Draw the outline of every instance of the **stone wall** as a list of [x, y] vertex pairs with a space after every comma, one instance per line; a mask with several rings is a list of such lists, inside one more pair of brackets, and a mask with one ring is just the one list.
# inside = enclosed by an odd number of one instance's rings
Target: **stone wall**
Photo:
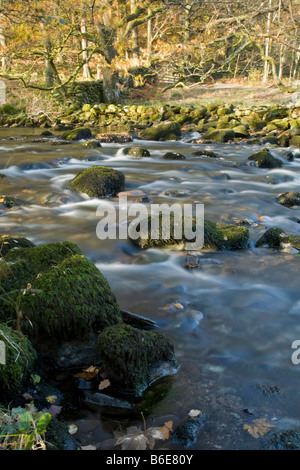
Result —
[[88, 81], [81, 81], [76, 82], [71, 86], [70, 91], [71, 97], [71, 101], [81, 107], [85, 104], [92, 104], [90, 105], [98, 104], [104, 102], [103, 89], [103, 80], [90, 80]]

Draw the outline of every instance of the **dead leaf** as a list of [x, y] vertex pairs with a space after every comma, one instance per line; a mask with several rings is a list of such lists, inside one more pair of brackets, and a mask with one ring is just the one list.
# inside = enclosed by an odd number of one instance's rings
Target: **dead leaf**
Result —
[[274, 428], [276, 426], [271, 424], [266, 421], [266, 418], [265, 418], [255, 420], [250, 424], [245, 424], [243, 428], [249, 432], [256, 439], [267, 434], [270, 430], [270, 428]]
[[99, 390], [102, 390], [110, 386], [111, 385], [109, 380], [108, 379], [104, 379], [104, 380], [100, 382], [99, 386]]
[[172, 430], [173, 425], [173, 421], [169, 421], [165, 423], [164, 424], [164, 425], [160, 430], [163, 436], [163, 439], [167, 440], [168, 438], [169, 440], [170, 433]]
[[80, 447], [82, 451], [83, 450], [97, 450], [97, 448], [95, 446], [91, 445], [85, 445], [87, 446], [82, 446]]
[[47, 410], [50, 414], [52, 416], [58, 416], [60, 413], [62, 409], [62, 406], [55, 405], [51, 405], [49, 409]]
[[91, 380], [96, 377], [99, 371], [99, 370], [97, 367], [93, 366], [89, 366], [88, 368], [83, 370], [83, 371], [74, 375], [74, 377], [79, 377], [83, 378], [87, 380]]
[[174, 306], [179, 309], [183, 309], [185, 307], [180, 303], [174, 303]]
[[146, 450], [149, 443], [149, 439], [140, 428], [135, 426], [130, 426], [132, 427], [127, 428], [127, 431], [125, 435], [117, 433], [114, 434], [119, 436], [116, 441], [115, 445], [121, 445], [123, 450]]

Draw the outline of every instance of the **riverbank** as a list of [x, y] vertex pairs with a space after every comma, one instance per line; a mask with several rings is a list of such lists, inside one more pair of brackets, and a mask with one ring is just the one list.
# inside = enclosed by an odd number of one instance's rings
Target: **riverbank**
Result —
[[[296, 104], [277, 105], [239, 106], [212, 103], [205, 106], [187, 106], [164, 104], [160, 104], [156, 106], [136, 105], [120, 105], [99, 103], [94, 105], [85, 104], [80, 108], [74, 106], [60, 115], [40, 112], [36, 115], [28, 114], [9, 104], [3, 105], [0, 110], [0, 125], [5, 128], [29, 127], [38, 127], [47, 131], [66, 131], [83, 127], [98, 128], [103, 133], [113, 131], [119, 131], [131, 133], [134, 137], [152, 140], [171, 140], [180, 137], [181, 132], [195, 132], [200, 134], [199, 140], [215, 142], [237, 142], [243, 140], [253, 144], [257, 138], [263, 143], [267, 143], [284, 147], [294, 146], [300, 148], [300, 106]], [[155, 129], [161, 124], [166, 125], [176, 125], [180, 130], [176, 135], [172, 132], [162, 135], [155, 135]], [[142, 131], [151, 128], [151, 132]], [[67, 140], [74, 139], [67, 136]]]

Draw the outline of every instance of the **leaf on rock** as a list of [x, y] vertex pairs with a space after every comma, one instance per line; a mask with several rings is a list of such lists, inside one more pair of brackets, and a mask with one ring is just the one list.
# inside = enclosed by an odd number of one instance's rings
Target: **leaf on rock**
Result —
[[254, 420], [252, 424], [246, 424], [244, 425], [244, 429], [246, 430], [256, 439], [263, 436], [269, 432], [271, 428], [273, 428], [276, 426], [271, 424], [266, 421], [266, 418], [264, 418], [260, 419]]

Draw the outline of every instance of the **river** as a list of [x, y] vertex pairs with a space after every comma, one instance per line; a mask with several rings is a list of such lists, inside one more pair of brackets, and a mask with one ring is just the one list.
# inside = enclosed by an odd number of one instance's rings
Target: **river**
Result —
[[[132, 144], [103, 143], [101, 148], [91, 150], [83, 148], [79, 143], [53, 145], [49, 142], [33, 142], [42, 132], [38, 129], [0, 129], [0, 169], [8, 177], [1, 180], [1, 193], [21, 201], [18, 207], [1, 212], [0, 229], [3, 233], [21, 234], [37, 244], [68, 240], [77, 244], [87, 257], [91, 259], [106, 277], [122, 308], [154, 320], [161, 331], [172, 340], [180, 367], [176, 375], [166, 381], [165, 388], [155, 384], [148, 394], [153, 403], [145, 413], [147, 425], [162, 425], [165, 421], [181, 422], [192, 409], [200, 410], [209, 417], [189, 449], [259, 449], [267, 437], [253, 437], [246, 427], [258, 420], [264, 420], [277, 432], [300, 430], [300, 366], [292, 362], [292, 342], [300, 338], [300, 323], [299, 254], [293, 250], [277, 251], [267, 248], [255, 248], [255, 243], [268, 227], [278, 226], [288, 233], [300, 234], [300, 210], [280, 206], [275, 199], [278, 194], [299, 189], [300, 171], [300, 157], [289, 162], [285, 157], [286, 149], [271, 148], [272, 154], [284, 161], [283, 167], [275, 170], [262, 169], [248, 164], [247, 157], [259, 149], [260, 145], [232, 144], [198, 144], [199, 134], [187, 134], [181, 141], [159, 142], [134, 141], [150, 150], [150, 157], [136, 158], [125, 155], [121, 149]], [[82, 196], [65, 189], [65, 185], [79, 170], [94, 165], [105, 165], [122, 171], [126, 178], [126, 190], [140, 190], [156, 203], [203, 203], [206, 219], [228, 222], [244, 221], [250, 232], [250, 248], [233, 252], [202, 252], [199, 268], [186, 269], [186, 253], [179, 249], [155, 249], [141, 251], [128, 240], [99, 240], [96, 235], [96, 210], [101, 201]], [[133, 425], [143, 425], [139, 416], [109, 414], [83, 407], [66, 409], [65, 419], [78, 427], [77, 437], [83, 446], [92, 445], [113, 449], [113, 431]], [[219, 159], [192, 155], [199, 148], [212, 150], [220, 154]], [[161, 158], [169, 150], [186, 155], [184, 160], [168, 161]]]

